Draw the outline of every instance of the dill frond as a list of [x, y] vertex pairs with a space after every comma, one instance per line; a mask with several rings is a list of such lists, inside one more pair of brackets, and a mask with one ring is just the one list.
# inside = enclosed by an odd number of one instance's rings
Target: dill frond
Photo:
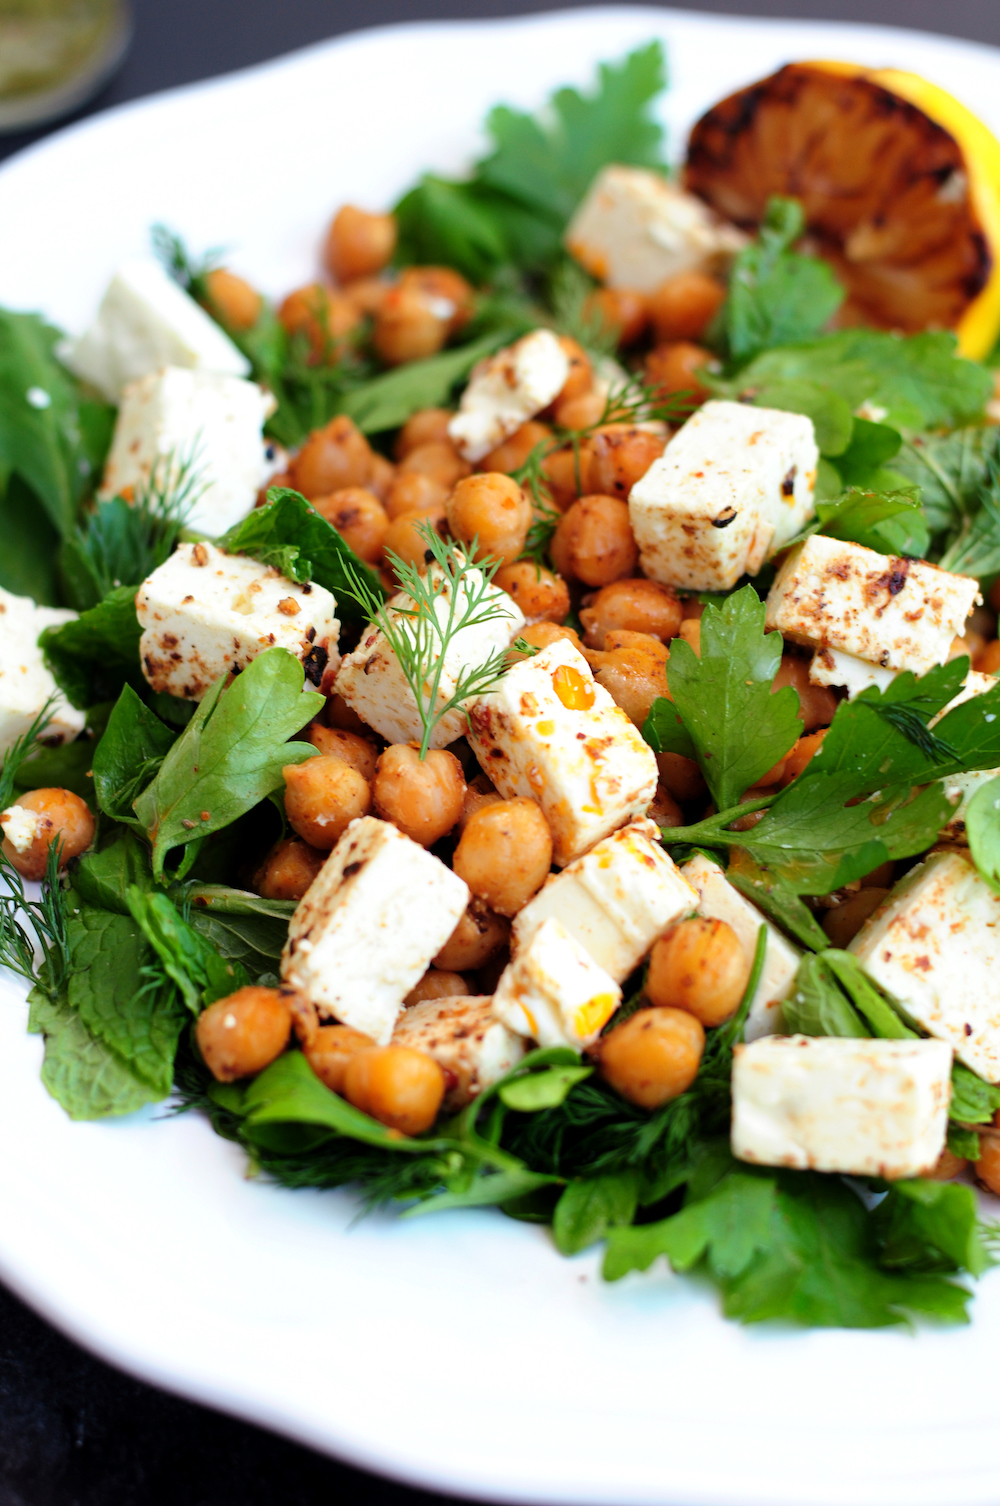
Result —
[[164, 225], [158, 223], [151, 227], [150, 235], [153, 253], [170, 276], [187, 292], [199, 302], [204, 302], [208, 297], [205, 280], [208, 274], [221, 265], [224, 248], [218, 247], [208, 250], [199, 260], [193, 257], [180, 237]]

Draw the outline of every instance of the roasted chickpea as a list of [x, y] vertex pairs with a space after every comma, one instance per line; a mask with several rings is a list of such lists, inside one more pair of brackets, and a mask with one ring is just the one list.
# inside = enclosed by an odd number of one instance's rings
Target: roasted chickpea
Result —
[[19, 874], [30, 880], [40, 880], [45, 876], [50, 845], [60, 843], [59, 866], [62, 870], [70, 860], [85, 851], [93, 841], [95, 826], [94, 818], [85, 802], [73, 792], [60, 787], [45, 787], [25, 792], [0, 814], [0, 827], [4, 834], [2, 849], [4, 855]]
[[199, 1049], [209, 1070], [218, 1081], [229, 1082], [259, 1073], [283, 1052], [291, 1034], [292, 1018], [289, 1006], [277, 989], [255, 986], [246, 986], [208, 1006], [198, 1020], [195, 1031]]
[[344, 1093], [351, 1103], [380, 1122], [407, 1135], [421, 1134], [433, 1124], [444, 1096], [445, 1077], [438, 1063], [425, 1052], [399, 1045], [390, 1045], [361, 1051], [351, 1056], [345, 1072]]
[[506, 947], [510, 933], [510, 921], [491, 910], [479, 899], [473, 898], [451, 936], [433, 960], [435, 968], [466, 972], [481, 968], [502, 949]]
[[945, 1146], [933, 1168], [922, 1173], [924, 1178], [939, 1181], [949, 1181], [960, 1175], [967, 1167], [969, 1163], [965, 1158], [957, 1156]]
[[631, 425], [611, 424], [598, 430], [581, 444], [581, 476], [585, 492], [615, 497], [627, 501], [633, 487], [662, 454], [665, 447], [665, 439], [658, 434]]
[[557, 405], [562, 402], [580, 396], [591, 389], [593, 385], [593, 369], [589, 358], [581, 345], [570, 337], [560, 336], [558, 341], [569, 361], [569, 370], [566, 380], [555, 401]]
[[370, 469], [366, 488], [383, 504], [396, 475], [396, 468], [394, 464], [379, 453], [372, 451]]
[[974, 1173], [981, 1184], [989, 1191], [1000, 1196], [1000, 1136], [985, 1134], [980, 1137], [980, 1156], [973, 1164]]
[[309, 1065], [315, 1074], [330, 1090], [343, 1095], [345, 1090], [345, 1080], [349, 1061], [361, 1051], [372, 1049], [376, 1045], [372, 1038], [350, 1027], [337, 1024], [316, 1027], [303, 1042], [303, 1052]]
[[349, 417], [342, 415], [310, 434], [291, 466], [296, 488], [309, 499], [325, 497], [347, 488], [364, 487], [369, 477], [372, 465], [372, 451], [367, 441]]
[[431, 509], [439, 509], [443, 512], [449, 489], [430, 476], [417, 472], [397, 472], [386, 494], [385, 509], [390, 520], [394, 521], [406, 513]]
[[893, 886], [895, 874], [895, 865], [893, 861], [889, 860], [867, 874], [860, 881], [863, 888], [873, 887], [887, 890]]
[[638, 561], [638, 551], [631, 529], [627, 504], [615, 496], [587, 495], [575, 502], [563, 516], [553, 536], [550, 553], [553, 564], [559, 574], [595, 587], [602, 587], [633, 572]]
[[680, 806], [674, 797], [669, 793], [661, 781], [657, 787], [647, 813], [648, 818], [661, 828], [679, 827], [685, 824], [685, 819]]
[[466, 979], [458, 972], [441, 970], [431, 967], [403, 1000], [406, 1007], [420, 1002], [448, 997], [461, 997], [469, 995], [469, 987]]
[[604, 414], [605, 406], [605, 398], [600, 390], [594, 389], [578, 396], [562, 400], [557, 404], [554, 414], [555, 421], [560, 427], [570, 430], [582, 430], [589, 429], [598, 424]]
[[417, 291], [446, 323], [449, 335], [461, 330], [473, 315], [474, 295], [472, 287], [458, 272], [448, 267], [428, 265], [406, 267], [399, 276], [400, 288]]
[[306, 735], [309, 742], [319, 750], [320, 754], [337, 757], [358, 771], [369, 784], [374, 779], [379, 754], [372, 742], [367, 738], [354, 732], [338, 727], [327, 727], [314, 722], [310, 726]]
[[581, 470], [577, 456], [572, 445], [551, 452], [544, 460], [541, 468], [549, 489], [554, 506], [564, 512], [581, 493]]
[[726, 290], [722, 283], [701, 271], [689, 271], [667, 279], [648, 298], [649, 315], [658, 342], [699, 340], [725, 300]]
[[503, 798], [494, 787], [485, 774], [479, 773], [468, 782], [458, 825], [461, 833], [472, 815], [483, 806], [500, 802]]
[[700, 404], [712, 394], [697, 377], [700, 368], [709, 364], [713, 360], [711, 352], [697, 345], [686, 342], [675, 342], [656, 346], [646, 357], [645, 366], [646, 381], [664, 398], [677, 394], [685, 394], [693, 404]]
[[404, 834], [425, 847], [430, 847], [454, 827], [461, 816], [466, 787], [460, 763], [454, 755], [444, 750], [431, 750], [422, 761], [417, 749], [407, 744], [393, 744], [379, 756], [373, 788], [375, 812], [380, 817], [395, 824]]
[[588, 295], [584, 303], [584, 317], [598, 321], [604, 331], [615, 336], [618, 346], [627, 346], [636, 342], [645, 332], [650, 316], [649, 300], [646, 295], [635, 290], [623, 289], [601, 288]]
[[407, 563], [422, 566], [427, 562], [429, 548], [425, 532], [428, 527], [438, 532], [442, 531], [446, 518], [446, 511], [444, 505], [439, 504], [425, 509], [407, 512], [395, 518], [388, 526], [383, 543], [385, 555], [391, 552]]
[[353, 279], [341, 286], [341, 293], [351, 301], [362, 315], [373, 317], [377, 314], [393, 285], [392, 281], [380, 276], [374, 276]]
[[312, 500], [314, 507], [335, 529], [360, 558], [369, 563], [376, 564], [381, 560], [385, 536], [389, 525], [389, 518], [380, 501], [368, 490], [358, 487], [349, 487]]
[[661, 781], [670, 794], [682, 804], [701, 798], [706, 792], [705, 781], [697, 762], [677, 753], [657, 753], [656, 759]]
[[256, 324], [262, 308], [262, 296], [247, 281], [224, 268], [216, 268], [206, 274], [204, 282], [210, 308], [228, 328], [237, 331], [247, 331]]
[[395, 444], [395, 454], [398, 461], [404, 460], [410, 452], [428, 443], [450, 443], [448, 426], [454, 415], [451, 411], [441, 408], [420, 409], [408, 419], [398, 434]]
[[548, 620], [560, 624], [570, 611], [569, 592], [565, 582], [558, 575], [528, 559], [505, 565], [495, 575], [494, 584], [512, 596], [528, 621]]
[[330, 727], [344, 730], [366, 737], [371, 736], [371, 730], [340, 694], [329, 695], [326, 708], [326, 722]]
[[665, 671], [670, 652], [659, 639], [647, 634], [620, 630], [606, 634], [604, 650], [585, 650], [596, 680], [610, 693], [614, 701], [641, 731], [654, 700], [669, 697]]
[[610, 1085], [626, 1099], [640, 1107], [652, 1110], [685, 1092], [697, 1074], [705, 1042], [704, 1030], [699, 1020], [688, 1011], [669, 1007], [642, 1008], [628, 1020], [611, 1030], [600, 1042], [600, 1071]]
[[1000, 638], [988, 643], [976, 657], [973, 666], [976, 671], [993, 675], [1000, 673]]
[[388, 292], [376, 315], [373, 336], [373, 346], [386, 365], [395, 366], [434, 355], [442, 349], [449, 336], [449, 321], [436, 313], [432, 304], [418, 288], [397, 285]]
[[749, 979], [751, 967], [740, 941], [731, 927], [724, 921], [697, 916], [680, 921], [656, 941], [650, 955], [645, 991], [652, 1004], [686, 1010], [707, 1027], [718, 1026], [738, 1009]]
[[359, 772], [337, 756], [321, 754], [299, 764], [286, 766], [282, 771], [285, 782], [285, 810], [288, 821], [294, 831], [313, 847], [326, 851], [333, 848], [350, 821], [368, 814], [371, 804], [371, 787]]
[[598, 591], [580, 611], [587, 646], [601, 649], [607, 632], [621, 629], [651, 635], [666, 642], [678, 635], [682, 620], [682, 605], [672, 588], [651, 580], [640, 578], [628, 578], [615, 581]]
[[783, 656], [772, 686], [772, 691], [776, 691], [786, 685], [791, 685], [799, 695], [800, 709], [799, 713], [806, 733], [811, 733], [819, 727], [827, 727], [832, 722], [838, 702], [834, 692], [827, 687], [812, 685], [809, 679], [809, 662], [787, 652]]
[[342, 283], [378, 273], [388, 264], [394, 253], [397, 236], [397, 226], [393, 215], [367, 212], [352, 205], [344, 205], [335, 215], [328, 232], [325, 247], [325, 259], [328, 270], [337, 281]]
[[523, 552], [532, 517], [531, 503], [519, 485], [508, 476], [495, 472], [472, 474], [459, 481], [446, 504], [449, 529], [455, 538], [467, 544], [477, 540], [476, 558], [500, 559], [504, 564], [512, 564]]
[[460, 480], [471, 473], [471, 465], [458, 452], [449, 440], [428, 442], [413, 448], [399, 464], [399, 474], [420, 474], [428, 476], [450, 490]]
[[[572, 643], [575, 648], [582, 651], [582, 646], [577, 633], [573, 628], [545, 620], [525, 626], [519, 635], [527, 643], [537, 649], [542, 649], [557, 641], [564, 640]], [[507, 657], [509, 663], [519, 662], [528, 655], [512, 647], [508, 652]]]
[[360, 315], [356, 305], [347, 296], [316, 283], [294, 291], [284, 300], [278, 311], [278, 318], [290, 336], [304, 336], [308, 342], [311, 364], [333, 365], [340, 360], [347, 347], [346, 337], [359, 323]]
[[299, 838], [285, 838], [275, 844], [265, 858], [254, 879], [254, 889], [264, 898], [269, 899], [298, 901], [303, 897], [323, 865], [327, 854], [314, 848]]
[[890, 892], [885, 888], [871, 886], [862, 888], [839, 905], [827, 911], [822, 922], [823, 928], [835, 948], [845, 949]]
[[826, 735], [826, 728], [799, 738], [787, 756], [781, 782], [785, 787], [801, 774], [811, 759], [818, 751]]
[[486, 472], [500, 472], [508, 474], [520, 468], [537, 445], [551, 437], [552, 431], [548, 426], [536, 421], [530, 421], [525, 423], [505, 440], [486, 455], [479, 464], [479, 469]]
[[453, 869], [468, 885], [472, 893], [501, 915], [514, 916], [541, 887], [549, 873], [552, 861], [552, 837], [543, 813], [534, 800], [519, 797], [483, 806], [468, 819], [453, 857]]

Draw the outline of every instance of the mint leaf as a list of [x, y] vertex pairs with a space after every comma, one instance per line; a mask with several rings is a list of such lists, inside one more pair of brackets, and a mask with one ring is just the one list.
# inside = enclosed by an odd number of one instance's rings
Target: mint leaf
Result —
[[843, 302], [844, 292], [826, 262], [796, 253], [791, 248], [804, 231], [804, 215], [798, 200], [772, 197], [768, 202], [756, 242], [744, 248], [734, 260], [727, 299], [720, 318], [731, 359], [742, 363], [771, 347], [791, 344], [819, 333]]
[[1000, 471], [995, 460], [989, 460], [986, 476], [979, 490], [974, 509], [968, 513], [941, 557], [941, 567], [954, 572], [982, 578], [992, 576], [1000, 572]]
[[90, 1033], [78, 1012], [63, 1000], [53, 1001], [38, 987], [32, 992], [29, 1028], [45, 1037], [45, 1052], [40, 1080], [73, 1120], [91, 1120], [130, 1113], [162, 1096], [104, 1042]]
[[138, 586], [117, 587], [96, 606], [82, 613], [77, 619], [44, 630], [38, 639], [47, 663], [60, 687], [74, 706], [84, 710], [99, 700], [108, 700], [117, 695], [129, 677], [142, 684], [138, 650], [142, 630], [135, 611], [135, 598]]
[[117, 828], [110, 843], [98, 851], [85, 854], [74, 867], [73, 878], [74, 887], [85, 904], [124, 915], [130, 914], [126, 896], [128, 888], [133, 885], [145, 889], [153, 886], [148, 852], [129, 829]]
[[142, 700], [130, 686], [126, 684], [118, 698], [93, 757], [93, 786], [100, 809], [113, 820], [142, 828], [133, 810], [133, 802], [157, 773], [167, 752], [176, 740], [176, 732], [166, 726]]
[[152, 892], [133, 886], [126, 891], [126, 902], [133, 921], [158, 957], [166, 974], [179, 989], [185, 1006], [195, 1015], [219, 998], [224, 998], [250, 982], [250, 977], [241, 962], [228, 959], [207, 942], [199, 932], [182, 917], [168, 896], [161, 891]]

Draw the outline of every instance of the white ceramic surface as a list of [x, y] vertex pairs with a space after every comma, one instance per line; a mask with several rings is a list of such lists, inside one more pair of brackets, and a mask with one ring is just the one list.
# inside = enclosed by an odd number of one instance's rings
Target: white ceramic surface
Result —
[[[381, 1214], [351, 1226], [357, 1208], [349, 1194], [290, 1193], [243, 1177], [243, 1156], [199, 1119], [147, 1112], [117, 1123], [72, 1125], [38, 1083], [41, 1043], [25, 1034], [23, 991], [0, 980], [0, 1276], [70, 1335], [137, 1375], [410, 1482], [497, 1500], [688, 1506], [996, 1506], [1000, 1499], [996, 1355], [1000, 1347], [1000, 1273], [983, 1280], [966, 1330], [868, 1333], [745, 1330], [721, 1321], [712, 1291], [660, 1272], [602, 1286], [595, 1252], [564, 1262], [541, 1230], [482, 1210], [407, 1221]], [[72, 330], [83, 325], [116, 262], [146, 245], [149, 223], [162, 219], [196, 247], [230, 246], [232, 264], [276, 294], [314, 274], [316, 243], [331, 209], [348, 199], [379, 208], [425, 167], [458, 170], [475, 154], [483, 110], [498, 98], [534, 107], [554, 84], [589, 81], [595, 65], [657, 34], [667, 43], [673, 85], [664, 105], [675, 152], [690, 121], [716, 97], [794, 57], [829, 56], [914, 68], [943, 83], [1000, 129], [1000, 52], [947, 39], [859, 26], [764, 21], [629, 8], [584, 10], [525, 20], [413, 26], [363, 33], [239, 74], [122, 107], [47, 140], [0, 169], [0, 304], [41, 309]]]

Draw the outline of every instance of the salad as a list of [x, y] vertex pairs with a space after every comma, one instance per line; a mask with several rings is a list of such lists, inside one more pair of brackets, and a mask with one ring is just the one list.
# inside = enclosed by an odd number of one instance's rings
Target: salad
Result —
[[655, 43], [601, 69], [591, 92], [561, 89], [537, 118], [499, 105], [486, 119], [491, 151], [461, 182], [428, 173], [389, 211], [339, 207], [322, 244], [322, 276], [273, 305], [215, 253], [196, 256], [166, 227], [112, 278], [89, 330], [70, 340], [35, 314], [0, 310], [0, 827], [0, 962], [30, 984], [29, 1029], [44, 1037], [43, 1084], [74, 1119], [128, 1114], [154, 1102], [207, 1115], [257, 1172], [289, 1187], [354, 1187], [366, 1206], [398, 1205], [405, 1216], [478, 1205], [545, 1226], [565, 1256], [604, 1241], [607, 1280], [665, 1261], [713, 1280], [729, 1317], [868, 1328], [925, 1317], [959, 1323], [1000, 1236], [980, 1219], [974, 1183], [1000, 1194], [1000, 464], [1000, 411], [991, 364], [1000, 329], [1000, 144], [958, 103], [916, 76], [831, 63], [794, 64], [718, 103], [693, 128], [682, 168], [670, 173], [653, 107], [665, 75]]

